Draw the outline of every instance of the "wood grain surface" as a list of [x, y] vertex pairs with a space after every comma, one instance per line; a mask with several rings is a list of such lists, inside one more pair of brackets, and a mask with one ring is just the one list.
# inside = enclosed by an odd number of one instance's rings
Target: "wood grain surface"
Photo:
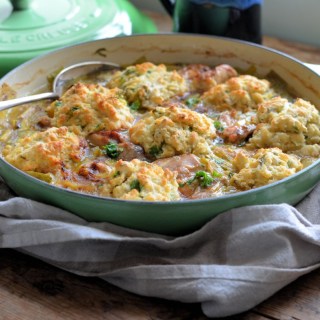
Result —
[[[97, 278], [88, 278], [75, 275], [49, 265], [37, 259], [9, 249], [1, 249], [0, 254], [0, 320], [56, 320], [60, 319], [81, 320], [101, 319], [124, 320], [132, 319], [147, 320], [176, 320], [180, 319], [199, 320], [208, 319], [202, 312], [199, 304], [186, 304], [160, 299], [143, 297], [125, 291]], [[277, 293], [269, 299], [248, 312], [223, 319], [228, 320], [320, 320], [320, 269], [311, 273], [300, 278]]]

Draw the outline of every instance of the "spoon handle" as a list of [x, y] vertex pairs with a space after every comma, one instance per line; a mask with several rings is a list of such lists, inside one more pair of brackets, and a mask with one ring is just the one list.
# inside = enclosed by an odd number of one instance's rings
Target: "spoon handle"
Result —
[[59, 96], [55, 93], [49, 92], [45, 93], [42, 93], [29, 96], [25, 97], [18, 98], [4, 101], [0, 101], [0, 111], [13, 107], [27, 103], [47, 99], [57, 99], [58, 97]]

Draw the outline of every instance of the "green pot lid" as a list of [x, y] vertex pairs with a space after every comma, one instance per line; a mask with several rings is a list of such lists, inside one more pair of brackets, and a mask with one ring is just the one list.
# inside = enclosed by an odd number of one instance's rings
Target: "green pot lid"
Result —
[[53, 1], [35, 0], [11, 0], [14, 9], [10, 16], [0, 23], [0, 76], [15, 66], [40, 54], [55, 49], [81, 42], [122, 35], [129, 35], [135, 33], [145, 33], [156, 32], [156, 28], [151, 20], [138, 11], [128, 1], [122, 0], [57, 0]]

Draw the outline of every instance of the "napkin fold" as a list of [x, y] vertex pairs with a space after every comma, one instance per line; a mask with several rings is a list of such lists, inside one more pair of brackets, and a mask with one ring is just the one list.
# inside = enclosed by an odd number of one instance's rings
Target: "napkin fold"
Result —
[[0, 181], [0, 248], [13, 248], [38, 258], [57, 267], [79, 275], [99, 277], [121, 288], [140, 295], [174, 300], [189, 303], [201, 303], [204, 314], [209, 317], [221, 317], [233, 315], [251, 309], [300, 276], [320, 267], [320, 184], [295, 207], [286, 204], [249, 206], [228, 211], [211, 220], [200, 229], [184, 236], [174, 237], [133, 230], [106, 223], [98, 223], [88, 222], [73, 214], [55, 207], [19, 197], [14, 197], [4, 183]]

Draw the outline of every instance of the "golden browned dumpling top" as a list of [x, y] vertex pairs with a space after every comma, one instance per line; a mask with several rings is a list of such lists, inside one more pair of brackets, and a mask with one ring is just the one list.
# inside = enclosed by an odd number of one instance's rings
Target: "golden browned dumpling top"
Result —
[[57, 127], [66, 126], [76, 126], [80, 128], [81, 132], [85, 135], [101, 130], [111, 130], [128, 129], [134, 120], [134, 118], [126, 102], [123, 98], [119, 89], [108, 89], [98, 84], [89, 84], [77, 83], [68, 90], [59, 100], [55, 101], [48, 107], [47, 112], [52, 119], [52, 125]]
[[204, 156], [211, 153], [210, 146], [210, 142], [216, 135], [214, 124], [212, 120], [206, 116], [191, 110], [173, 106], [166, 108], [159, 107], [148, 113], [133, 126], [129, 131], [131, 140], [135, 143], [140, 145], [144, 148], [145, 152], [157, 158], [163, 158], [186, 153], [192, 153], [199, 156]]
[[308, 145], [319, 145], [320, 141], [320, 117], [319, 112], [311, 103], [301, 99], [298, 99], [293, 103], [284, 98], [277, 97], [260, 105], [257, 114], [257, 118], [259, 123], [252, 137], [249, 141], [248, 147], [256, 148], [275, 147], [281, 148], [285, 152], [298, 150]]
[[275, 96], [275, 92], [271, 89], [269, 80], [263, 79], [259, 79], [256, 77], [249, 75], [239, 75], [241, 76], [231, 78], [224, 83], [218, 84], [203, 94], [202, 98], [207, 107], [218, 111], [222, 111], [234, 109], [245, 112], [253, 110], [257, 108], [258, 104]]
[[240, 151], [232, 161], [237, 173], [232, 176], [230, 183], [240, 189], [247, 190], [265, 185], [285, 178], [301, 170], [303, 167], [298, 157], [284, 153], [278, 148], [272, 148], [268, 149], [259, 149], [252, 157]]
[[67, 127], [54, 128], [50, 128], [45, 131], [35, 131], [35, 132], [17, 140], [14, 145], [8, 145], [3, 151], [4, 156], [7, 161], [18, 168], [24, 171], [32, 171], [42, 173], [46, 173], [63, 174], [62, 169], [71, 169], [74, 163], [79, 163], [85, 155], [85, 150], [87, 146], [86, 141], [73, 133], [68, 131]]
[[170, 72], [164, 64], [156, 65], [149, 62], [148, 62], [127, 67], [125, 70], [117, 72], [106, 85], [110, 88], [119, 88], [123, 90], [125, 97], [130, 105], [135, 109], [144, 108], [152, 109], [162, 104], [168, 99], [174, 96], [182, 96], [187, 90], [187, 86], [183, 77], [174, 70]]
[[111, 172], [109, 181], [105, 185], [104, 193], [108, 194], [112, 197], [121, 199], [132, 200], [161, 201], [167, 201], [178, 200], [180, 199], [180, 195], [178, 191], [178, 184], [176, 180], [176, 173], [167, 169], [163, 169], [158, 165], [134, 159], [131, 162], [120, 160], [115, 163], [113, 171]]

